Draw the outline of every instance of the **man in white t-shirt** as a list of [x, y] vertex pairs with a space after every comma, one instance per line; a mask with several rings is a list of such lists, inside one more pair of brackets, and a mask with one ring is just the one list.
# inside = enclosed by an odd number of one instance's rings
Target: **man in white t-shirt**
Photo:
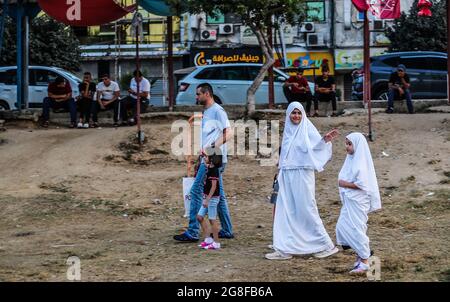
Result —
[[[122, 122], [128, 121], [128, 125], [134, 125], [136, 120], [137, 108], [137, 100], [138, 82], [139, 84], [139, 95], [141, 103], [141, 108], [149, 104], [150, 96], [150, 90], [151, 86], [149, 81], [145, 78], [139, 70], [135, 70], [133, 74], [134, 77], [131, 79], [130, 86], [128, 90], [129, 95], [121, 101], [122, 106], [121, 110], [122, 114]], [[128, 115], [128, 110], [131, 109], [132, 113], [132, 116], [129, 120]]]
[[[223, 187], [223, 182], [222, 175], [225, 169], [227, 162], [227, 150], [226, 143], [232, 135], [230, 125], [227, 114], [223, 108], [214, 101], [212, 85], [205, 83], [198, 85], [196, 93], [196, 97], [199, 104], [204, 106], [201, 131], [201, 138], [202, 154], [208, 149], [213, 148], [215, 152], [222, 154], [222, 166], [219, 170], [220, 174], [219, 180], [220, 198], [218, 206], [218, 215], [221, 222], [222, 229], [219, 233], [219, 238], [234, 238], [229, 210]], [[207, 168], [203, 161], [199, 166], [190, 194], [191, 198], [190, 208], [189, 223], [188, 229], [183, 234], [173, 236], [175, 240], [183, 242], [194, 242], [198, 241], [199, 235], [199, 223], [197, 220], [197, 214], [202, 204], [204, 180], [207, 170]]]
[[96, 102], [93, 102], [91, 110], [92, 112], [92, 118], [93, 122], [92, 127], [98, 127], [98, 111], [101, 111], [113, 109], [113, 117], [114, 127], [118, 127], [118, 113], [119, 105], [120, 89], [118, 84], [114, 81], [110, 80], [109, 75], [105, 74], [101, 77], [102, 82], [99, 83], [96, 88], [97, 92]]

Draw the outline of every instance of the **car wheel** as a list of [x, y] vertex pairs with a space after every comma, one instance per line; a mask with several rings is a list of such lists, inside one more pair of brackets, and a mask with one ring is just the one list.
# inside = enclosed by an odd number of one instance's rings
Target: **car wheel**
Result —
[[3, 101], [0, 100], [0, 111], [3, 111], [10, 110], [9, 106], [7, 102]]
[[377, 100], [383, 100], [387, 101], [388, 99], [388, 91], [383, 91], [385, 90], [381, 91], [380, 91], [376, 93], [374, 99]]
[[218, 98], [215, 94], [214, 96], [214, 101], [218, 104], [222, 104], [222, 102], [219, 97]]

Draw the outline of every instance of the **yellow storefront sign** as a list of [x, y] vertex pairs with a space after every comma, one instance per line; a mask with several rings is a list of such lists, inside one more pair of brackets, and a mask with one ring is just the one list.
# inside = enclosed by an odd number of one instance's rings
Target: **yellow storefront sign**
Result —
[[[334, 75], [335, 70], [334, 67], [333, 57], [331, 53], [327, 52], [292, 52], [287, 54], [287, 59], [288, 63], [287, 68], [295, 68], [302, 67], [306, 68], [313, 67], [320, 67], [317, 69], [315, 71], [316, 76], [321, 74], [320, 68], [324, 60], [328, 60], [328, 65], [330, 69], [330, 74]], [[312, 76], [315, 72], [311, 69], [312, 70], [305, 69], [304, 75], [308, 76]], [[276, 61], [278, 59], [277, 53], [275, 54]], [[278, 61], [275, 66], [280, 66]]]

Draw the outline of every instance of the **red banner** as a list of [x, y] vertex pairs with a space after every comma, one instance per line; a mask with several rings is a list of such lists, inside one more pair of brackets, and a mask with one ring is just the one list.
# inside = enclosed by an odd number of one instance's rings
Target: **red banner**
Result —
[[401, 13], [400, 10], [400, 0], [352, 0], [352, 2], [358, 11], [362, 12], [363, 11], [369, 10], [376, 18], [381, 19], [392, 19], [399, 18]]
[[135, 5], [128, 7], [123, 7], [119, 5], [113, 0], [38, 0], [39, 6], [51, 17], [63, 23], [74, 26], [88, 26], [105, 24], [119, 19], [135, 9]]

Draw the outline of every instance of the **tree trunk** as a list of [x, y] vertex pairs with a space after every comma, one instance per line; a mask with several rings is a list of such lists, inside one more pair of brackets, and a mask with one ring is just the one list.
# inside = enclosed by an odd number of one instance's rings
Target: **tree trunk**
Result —
[[267, 36], [261, 27], [254, 26], [250, 26], [257, 38], [260, 46], [265, 58], [265, 62], [261, 68], [257, 76], [254, 80], [252, 84], [247, 91], [247, 106], [246, 115], [251, 118], [255, 112], [255, 93], [262, 83], [266, 74], [268, 70], [275, 62], [273, 54], [273, 50], [269, 43]]

